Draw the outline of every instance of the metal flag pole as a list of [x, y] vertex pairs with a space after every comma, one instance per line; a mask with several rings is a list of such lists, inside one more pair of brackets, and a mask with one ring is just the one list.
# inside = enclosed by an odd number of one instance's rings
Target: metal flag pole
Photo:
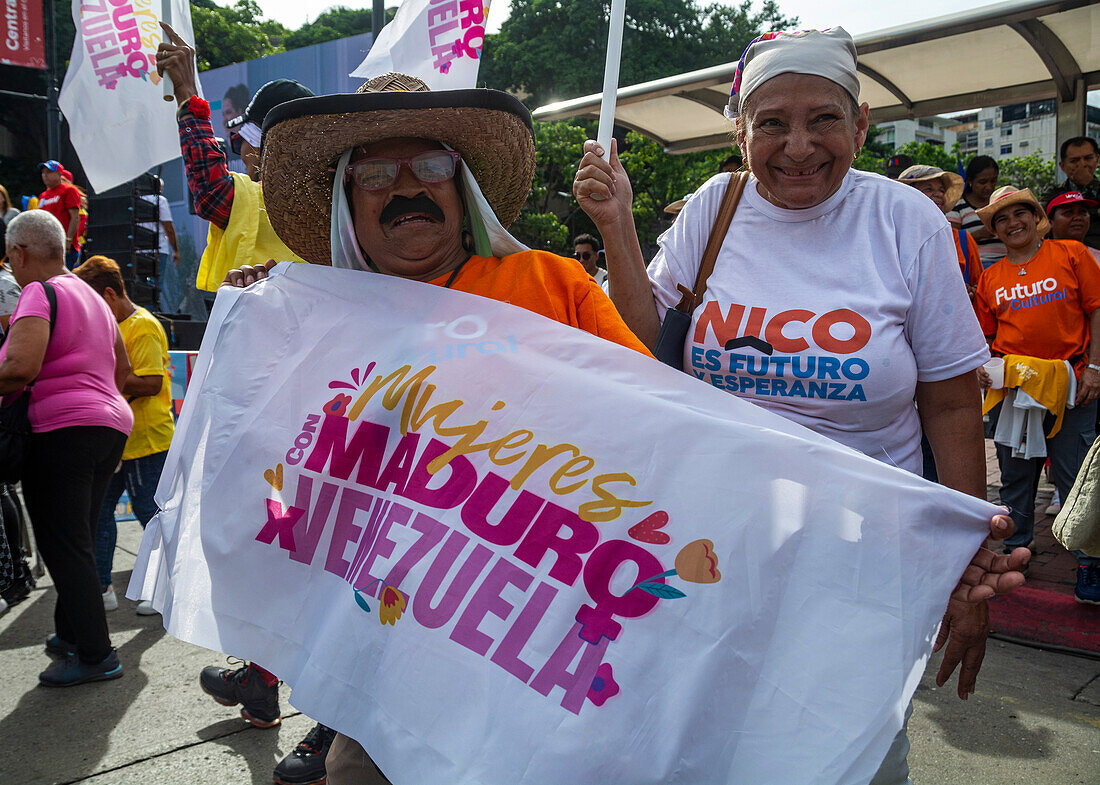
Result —
[[603, 156], [605, 160], [609, 160], [615, 115], [625, 11], [625, 0], [612, 0], [611, 6], [602, 100], [598, 126], [597, 141], [604, 151]]
[[[166, 74], [162, 76], [162, 95], [164, 101], [175, 101], [174, 86], [171, 80]], [[173, 20], [172, 13], [172, 0], [162, 0], [161, 5], [161, 21], [171, 26]], [[172, 43], [165, 32], [163, 40], [167, 43]]]

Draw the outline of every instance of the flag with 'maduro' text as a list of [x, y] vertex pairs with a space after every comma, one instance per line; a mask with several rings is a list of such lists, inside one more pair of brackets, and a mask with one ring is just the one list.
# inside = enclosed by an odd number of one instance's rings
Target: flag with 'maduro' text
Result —
[[152, 599], [171, 635], [256, 662], [292, 686], [291, 703], [311, 717], [359, 741], [395, 785], [732, 784], [854, 785], [869, 782], [894, 738], [930, 651], [949, 593], [983, 538], [994, 507], [864, 456], [636, 352], [507, 304], [394, 276], [286, 263], [253, 287], [220, 290], [157, 494], [162, 511], [147, 527], [129, 593]]
[[366, 79], [390, 72], [396, 72], [418, 77], [434, 90], [475, 88], [489, 9], [489, 0], [403, 0], [393, 20], [382, 29], [363, 62], [349, 75]]
[[180, 155], [176, 100], [164, 101], [164, 89], [156, 69], [155, 53], [163, 37], [159, 22], [166, 21], [185, 40], [194, 41], [188, 0], [72, 0], [72, 13], [76, 31], [70, 62], [58, 103], [68, 122], [71, 140], [92, 188], [98, 193], [130, 180], [151, 168]]

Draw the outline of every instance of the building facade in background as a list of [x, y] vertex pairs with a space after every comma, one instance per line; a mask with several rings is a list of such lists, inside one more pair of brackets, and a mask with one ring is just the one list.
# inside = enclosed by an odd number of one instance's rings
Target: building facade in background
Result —
[[957, 139], [955, 128], [956, 122], [953, 118], [933, 116], [923, 118], [892, 121], [875, 124], [882, 131], [875, 140], [891, 147], [896, 148], [908, 143], [928, 143], [951, 150]]
[[[1036, 153], [1046, 158], [1057, 159], [1060, 141], [1057, 136], [1056, 100], [1043, 100], [982, 109], [948, 117], [938, 116], [881, 123], [876, 126], [883, 130], [876, 140], [894, 148], [910, 142], [927, 142], [941, 146], [949, 152], [957, 142], [960, 156], [987, 155], [995, 159], [1004, 159]], [[1087, 106], [1087, 135], [1100, 140], [1100, 108]]]

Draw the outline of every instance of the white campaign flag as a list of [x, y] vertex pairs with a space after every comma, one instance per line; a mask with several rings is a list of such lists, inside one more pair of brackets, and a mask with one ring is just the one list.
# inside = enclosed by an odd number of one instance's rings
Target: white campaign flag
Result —
[[399, 7], [395, 17], [379, 34], [363, 62], [349, 75], [367, 79], [390, 72], [399, 72], [420, 78], [433, 90], [475, 88], [489, 8], [489, 0], [404, 0]]
[[949, 592], [985, 536], [994, 507], [865, 456], [628, 349], [506, 304], [440, 287], [364, 272], [284, 263], [251, 288], [220, 290], [157, 494], [162, 511], [145, 532], [128, 596], [150, 598], [175, 637], [257, 662], [292, 686], [291, 703], [314, 719], [359, 740], [395, 785], [717, 784], [867, 783], [882, 761], [923, 671]]
[[180, 156], [175, 100], [165, 101], [160, 78], [156, 71], [155, 53], [163, 35], [158, 21], [165, 20], [186, 41], [194, 41], [188, 0], [71, 0], [76, 33], [70, 61], [58, 102], [70, 126], [70, 137], [92, 188], [98, 193], [137, 177], [152, 167]]

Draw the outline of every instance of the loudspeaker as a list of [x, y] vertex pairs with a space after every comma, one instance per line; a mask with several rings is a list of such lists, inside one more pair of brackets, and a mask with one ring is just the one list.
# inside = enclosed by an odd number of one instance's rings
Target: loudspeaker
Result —
[[130, 297], [136, 304], [157, 309], [159, 300], [159, 252], [160, 240], [159, 207], [156, 199], [149, 200], [143, 197], [159, 195], [161, 187], [160, 178], [147, 173], [127, 183], [105, 192], [88, 197], [88, 222], [86, 233], [85, 255], [105, 255], [118, 263]]
[[190, 315], [184, 314], [176, 314], [169, 317], [162, 314], [155, 314], [164, 327], [169, 343], [170, 348], [185, 350], [196, 350], [200, 348], [207, 322], [203, 321], [190, 321]]
[[93, 225], [90, 219], [86, 232], [86, 245], [88, 249], [86, 255], [102, 254], [118, 261], [117, 255], [138, 250], [159, 249], [159, 237], [156, 232], [137, 225], [135, 221], [119, 224]]
[[[95, 226], [128, 225], [137, 222], [156, 222], [158, 218], [158, 210], [156, 205], [143, 199], [134, 200], [130, 194], [113, 196], [97, 196], [89, 197], [89, 223]], [[93, 220], [91, 208], [94, 204], [95, 211]]]

